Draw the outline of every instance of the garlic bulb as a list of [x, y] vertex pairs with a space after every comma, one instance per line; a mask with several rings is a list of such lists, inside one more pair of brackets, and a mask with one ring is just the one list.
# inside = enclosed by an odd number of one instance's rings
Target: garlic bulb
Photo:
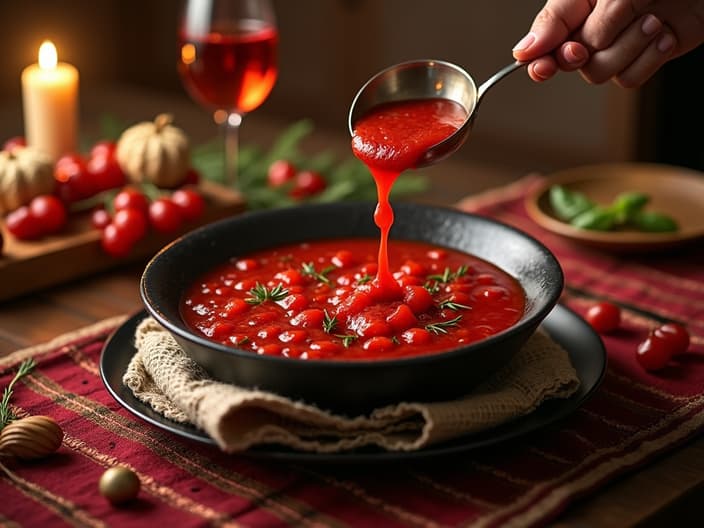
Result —
[[190, 167], [190, 154], [188, 138], [182, 130], [172, 125], [172, 116], [168, 114], [160, 114], [151, 122], [144, 122], [136, 124], [124, 131], [118, 142], [116, 150], [116, 158], [122, 170], [131, 181], [137, 183], [151, 183], [159, 187], [168, 188], [176, 187], [185, 181], [187, 172]]

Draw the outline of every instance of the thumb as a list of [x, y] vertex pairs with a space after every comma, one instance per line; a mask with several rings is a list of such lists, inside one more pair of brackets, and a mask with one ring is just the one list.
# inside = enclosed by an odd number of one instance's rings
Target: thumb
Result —
[[519, 61], [528, 62], [551, 52], [568, 39], [569, 35], [581, 26], [593, 9], [590, 0], [548, 0], [536, 16], [529, 32], [514, 46], [513, 51], [514, 58]]

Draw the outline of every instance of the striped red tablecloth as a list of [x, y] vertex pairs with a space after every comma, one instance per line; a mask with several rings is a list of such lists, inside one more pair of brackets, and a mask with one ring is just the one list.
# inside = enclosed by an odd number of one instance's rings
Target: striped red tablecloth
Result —
[[[65, 431], [64, 443], [57, 453], [37, 463], [3, 461], [6, 471], [0, 471], [0, 525], [41, 526], [263, 526], [536, 526], [552, 520], [574, 499], [593, 492], [618, 475], [634, 470], [704, 430], [704, 254], [701, 250], [670, 256], [623, 258], [578, 248], [540, 229], [526, 217], [522, 199], [531, 178], [498, 191], [463, 201], [460, 206], [514, 225], [543, 241], [557, 256], [564, 268], [568, 288], [563, 301], [579, 313], [595, 298], [608, 298], [628, 305], [622, 330], [604, 337], [610, 363], [603, 384], [584, 406], [556, 425], [509, 442], [448, 457], [413, 462], [364, 465], [307, 464], [224, 455], [208, 445], [190, 442], [143, 422], [118, 405], [102, 385], [97, 365], [104, 340], [123, 319], [111, 319], [37, 347], [0, 358], [0, 386], [6, 387], [21, 359], [34, 355], [38, 368], [17, 386], [13, 400], [17, 413], [46, 414], [55, 417]], [[635, 363], [634, 348], [658, 319], [646, 313], [687, 323], [693, 339], [689, 352], [656, 376], [645, 372]], [[143, 485], [138, 500], [119, 508], [113, 507], [98, 494], [97, 482], [106, 467], [125, 464], [138, 474]]]

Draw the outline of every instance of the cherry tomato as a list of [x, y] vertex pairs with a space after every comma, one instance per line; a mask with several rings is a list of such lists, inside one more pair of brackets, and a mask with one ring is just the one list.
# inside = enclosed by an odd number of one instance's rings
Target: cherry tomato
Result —
[[656, 335], [654, 331], [651, 331], [647, 338], [638, 345], [636, 352], [636, 359], [644, 369], [649, 371], [658, 370], [664, 367], [671, 359], [675, 353], [675, 349], [671, 340], [665, 339]]
[[91, 215], [91, 222], [93, 226], [97, 229], [104, 229], [112, 220], [108, 211], [101, 207], [94, 209]]
[[122, 209], [131, 208], [139, 209], [147, 215], [149, 211], [149, 200], [145, 194], [134, 188], [128, 187], [117, 193], [113, 200], [113, 207], [116, 212]]
[[101, 244], [104, 251], [108, 254], [114, 257], [123, 257], [130, 253], [133, 243], [129, 238], [129, 237], [114, 224], [110, 223], [105, 228], [102, 233]]
[[201, 178], [200, 174], [197, 170], [193, 168], [189, 168], [186, 173], [183, 185], [197, 185]]
[[414, 314], [420, 314], [428, 311], [433, 304], [433, 298], [425, 287], [416, 285], [410, 285], [405, 287], [404, 300]]
[[310, 171], [302, 171], [296, 174], [294, 185], [290, 192], [290, 196], [297, 199], [301, 199], [315, 195], [321, 192], [326, 188], [327, 184], [324, 178], [318, 172]]
[[179, 207], [183, 216], [186, 220], [191, 221], [198, 219], [205, 209], [205, 202], [202, 196], [196, 191], [192, 189], [184, 188], [173, 191], [171, 197], [171, 201]]
[[166, 233], [176, 231], [181, 225], [183, 221], [183, 216], [180, 207], [167, 198], [162, 197], [153, 201], [149, 207], [149, 220], [152, 226], [158, 231]]
[[133, 244], [145, 236], [148, 226], [147, 218], [141, 210], [133, 208], [125, 208], [116, 212], [112, 221], [116, 228]]
[[94, 180], [91, 174], [87, 171], [85, 161], [77, 154], [66, 154], [57, 161], [55, 166], [54, 175], [57, 185], [56, 193], [61, 200], [66, 203], [72, 203], [92, 196], [97, 190]]
[[41, 226], [42, 234], [50, 234], [58, 232], [66, 225], [68, 216], [65, 206], [56, 196], [50, 195], [39, 195], [31, 200], [29, 206], [30, 214], [38, 220]]
[[21, 206], [8, 214], [5, 219], [5, 223], [8, 230], [15, 238], [22, 240], [32, 240], [40, 237], [43, 235], [41, 221], [32, 215], [28, 206]]
[[90, 158], [86, 165], [86, 169], [93, 181], [96, 191], [101, 191], [121, 187], [125, 185], [126, 179], [124, 174], [117, 161], [113, 158], [103, 155], [98, 155]]
[[14, 136], [5, 141], [3, 145], [3, 150], [10, 152], [16, 148], [21, 148], [26, 147], [26, 139], [22, 136]]
[[104, 157], [110, 159], [114, 159], [115, 155], [116, 148], [116, 144], [114, 141], [106, 140], [96, 142], [91, 149], [90, 154], [90, 158]]
[[267, 174], [267, 182], [270, 187], [279, 187], [294, 179], [297, 171], [295, 167], [291, 162], [284, 160], [276, 160], [269, 166]]
[[619, 327], [621, 320], [621, 309], [616, 305], [606, 301], [601, 301], [589, 308], [585, 316], [586, 321], [598, 332], [603, 333], [607, 333], [612, 331]]
[[671, 344], [675, 355], [686, 352], [689, 347], [690, 341], [690, 337], [686, 328], [676, 323], [667, 323], [654, 330], [654, 334], [660, 339], [667, 341]]

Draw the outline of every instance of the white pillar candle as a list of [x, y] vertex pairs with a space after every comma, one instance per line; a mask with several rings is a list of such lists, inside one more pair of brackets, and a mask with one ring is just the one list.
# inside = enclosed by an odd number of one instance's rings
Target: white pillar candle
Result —
[[38, 64], [32, 64], [24, 69], [21, 77], [24, 115], [25, 135], [27, 145], [44, 151], [55, 160], [65, 153], [75, 152], [77, 148], [78, 112], [78, 93], [79, 77], [78, 70], [72, 65], [57, 61], [56, 47], [49, 41], [44, 41], [39, 50]]

